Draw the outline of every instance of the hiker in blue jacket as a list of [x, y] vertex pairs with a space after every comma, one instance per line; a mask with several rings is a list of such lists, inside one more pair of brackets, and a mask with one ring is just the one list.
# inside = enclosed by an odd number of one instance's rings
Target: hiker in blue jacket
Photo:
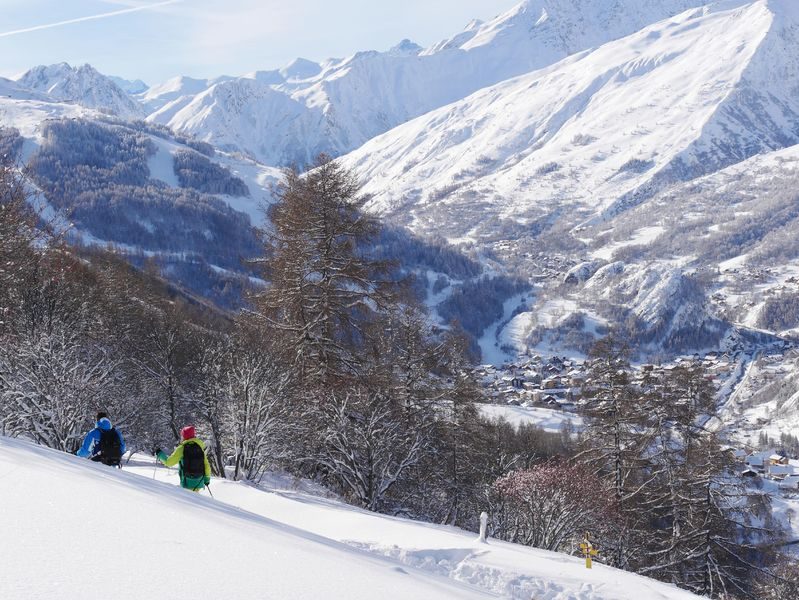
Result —
[[76, 454], [80, 457], [89, 458], [94, 461], [113, 466], [120, 466], [122, 456], [126, 449], [123, 437], [112, 425], [105, 412], [100, 411], [97, 415], [96, 427], [87, 433], [81, 447]]

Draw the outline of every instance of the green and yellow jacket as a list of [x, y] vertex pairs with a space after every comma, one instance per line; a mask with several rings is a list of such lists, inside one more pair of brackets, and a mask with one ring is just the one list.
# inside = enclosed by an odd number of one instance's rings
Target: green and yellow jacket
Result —
[[[172, 454], [168, 456], [163, 451], [159, 451], [157, 457], [165, 466], [170, 467], [179, 464], [180, 485], [184, 488], [195, 491], [199, 491], [206, 485], [210, 483], [211, 471], [204, 444], [201, 440], [195, 437], [181, 442], [175, 449]], [[204, 477], [193, 478], [184, 476], [183, 465], [183, 454], [184, 446], [189, 443], [197, 443], [203, 451], [204, 461]]]

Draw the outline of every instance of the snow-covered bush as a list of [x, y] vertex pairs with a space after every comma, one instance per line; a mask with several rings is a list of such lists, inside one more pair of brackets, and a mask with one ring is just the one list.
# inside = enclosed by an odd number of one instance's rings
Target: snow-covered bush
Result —
[[585, 467], [557, 461], [550, 461], [528, 469], [511, 472], [496, 481], [494, 487], [502, 506], [494, 521], [496, 535], [510, 541], [548, 550], [571, 553], [587, 531], [595, 533], [608, 530], [616, 516], [613, 496], [604, 483]]
[[536, 170], [536, 176], [544, 176], [558, 171], [562, 167], [556, 162], [550, 162], [543, 165]]

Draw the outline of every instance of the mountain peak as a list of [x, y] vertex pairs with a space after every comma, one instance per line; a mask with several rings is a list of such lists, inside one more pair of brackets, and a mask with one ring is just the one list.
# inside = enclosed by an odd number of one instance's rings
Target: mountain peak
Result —
[[410, 55], [417, 55], [424, 49], [414, 42], [406, 38], [390, 49], [389, 52], [393, 54]]
[[84, 107], [114, 114], [124, 118], [140, 118], [145, 115], [141, 106], [132, 99], [110, 78], [100, 73], [89, 64], [73, 67], [65, 62], [55, 64], [36, 66], [25, 73], [17, 80], [18, 84], [33, 91], [46, 94], [57, 101], [77, 104]]
[[548, 46], [555, 48], [568, 55], [630, 34], [646, 26], [690, 9], [708, 4], [712, 0], [525, 0], [479, 27], [461, 47], [467, 50], [492, 43], [499, 37], [511, 37], [521, 39], [537, 37]]
[[108, 78], [125, 92], [131, 95], [137, 95], [146, 92], [149, 87], [147, 84], [140, 79], [132, 80], [128, 80], [121, 77], [113, 76], [109, 76]]
[[299, 57], [294, 60], [280, 70], [280, 74], [287, 80], [302, 80], [314, 77], [320, 73], [322, 69], [321, 65], [313, 61]]

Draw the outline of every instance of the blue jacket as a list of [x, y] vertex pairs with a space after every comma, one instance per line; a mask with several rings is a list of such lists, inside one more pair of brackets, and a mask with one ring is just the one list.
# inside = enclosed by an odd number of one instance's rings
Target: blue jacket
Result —
[[[103, 418], [96, 423], [96, 427], [87, 434], [80, 449], [76, 452], [78, 457], [91, 457], [99, 453], [100, 449], [99, 447], [101, 435], [100, 430], [108, 431], [113, 428], [109, 419]], [[124, 454], [126, 450], [125, 442], [121, 433], [117, 430], [119, 436], [121, 448], [121, 453]]]

